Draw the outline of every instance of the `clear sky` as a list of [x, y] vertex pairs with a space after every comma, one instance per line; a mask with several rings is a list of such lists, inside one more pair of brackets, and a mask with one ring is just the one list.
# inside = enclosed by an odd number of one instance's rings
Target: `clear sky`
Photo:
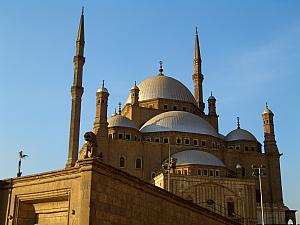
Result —
[[281, 154], [281, 168], [285, 203], [291, 208], [300, 210], [299, 188], [300, 184], [300, 151], [299, 147], [300, 121], [299, 87], [300, 79], [300, 1], [223, 1], [183, 1], [179, 0], [165, 1], [113, 1], [35, 1], [6, 1], [1, 3], [0, 24], [1, 29], [0, 42], [0, 106], [0, 178], [16, 176], [18, 153], [21, 149], [30, 156], [24, 160], [23, 175], [63, 168], [67, 158], [71, 96], [70, 92], [73, 76], [73, 59], [81, 6], [85, 6], [86, 61], [83, 82], [85, 90], [82, 104], [81, 141], [84, 132], [91, 130], [95, 114], [95, 93], [103, 78], [110, 93], [109, 104], [109, 115], [112, 114], [119, 101], [124, 103], [135, 80], [139, 82], [157, 73], [160, 59], [164, 62], [165, 74], [180, 80], [192, 91], [193, 53], [195, 26], [198, 26], [203, 64], [205, 100], [212, 90], [217, 99], [217, 108], [221, 133], [226, 134], [236, 127], [236, 116], [241, 118], [241, 127], [252, 132], [262, 144], [263, 130], [261, 114], [267, 101], [274, 114], [277, 141]]

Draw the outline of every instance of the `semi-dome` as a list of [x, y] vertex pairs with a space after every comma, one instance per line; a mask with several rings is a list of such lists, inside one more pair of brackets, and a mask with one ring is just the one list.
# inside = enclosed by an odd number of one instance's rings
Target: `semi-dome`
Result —
[[[158, 75], [151, 77], [143, 81], [139, 84], [136, 86], [140, 89], [139, 96], [139, 101], [141, 101], [159, 98], [165, 99], [169, 99], [183, 101], [192, 103], [196, 105], [197, 105], [195, 99], [189, 90], [179, 81], [173, 78], [167, 76], [161, 75]], [[129, 96], [126, 102], [126, 104], [131, 103], [131, 97]]]
[[177, 159], [176, 166], [187, 165], [203, 165], [214, 166], [223, 167], [225, 166], [223, 162], [215, 156], [207, 152], [196, 150], [185, 150], [187, 151], [183, 151], [175, 153], [176, 154], [171, 155], [171, 157]]
[[200, 117], [194, 114], [188, 112], [180, 111], [169, 111], [160, 114], [152, 118], [145, 123], [139, 130], [144, 133], [155, 132], [159, 132], [174, 131], [190, 133], [203, 134], [213, 136], [219, 138], [219, 135], [213, 127], [206, 121]]
[[124, 116], [116, 114], [109, 118], [107, 122], [108, 122], [108, 127], [125, 127], [129, 128], [138, 129], [135, 123], [131, 120]]
[[257, 140], [254, 135], [249, 132], [249, 131], [239, 128], [236, 129], [227, 134], [225, 138], [226, 141], [235, 141], [242, 140], [253, 141], [257, 141]]

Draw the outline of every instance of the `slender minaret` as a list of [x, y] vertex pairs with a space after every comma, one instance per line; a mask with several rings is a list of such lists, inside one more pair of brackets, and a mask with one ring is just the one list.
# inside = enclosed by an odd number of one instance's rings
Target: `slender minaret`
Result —
[[204, 104], [203, 100], [203, 96], [202, 83], [204, 78], [201, 70], [201, 66], [202, 62], [200, 53], [199, 40], [198, 36], [197, 27], [196, 28], [195, 46], [194, 53], [194, 73], [192, 77], [193, 78], [194, 86], [194, 96], [198, 105], [198, 106], [202, 113], [204, 113], [205, 104]]
[[85, 62], [84, 51], [84, 43], [85, 45], [84, 36], [84, 20], [83, 9], [82, 11], [76, 44], [76, 54], [73, 61], [74, 63], [74, 77], [73, 84], [71, 88], [72, 104], [71, 114], [70, 129], [69, 147], [68, 158], [66, 165], [67, 168], [74, 166], [78, 158], [79, 137], [80, 129], [80, 123], [81, 105], [81, 101], [82, 95], [84, 90], [82, 86], [82, 82], [83, 66]]

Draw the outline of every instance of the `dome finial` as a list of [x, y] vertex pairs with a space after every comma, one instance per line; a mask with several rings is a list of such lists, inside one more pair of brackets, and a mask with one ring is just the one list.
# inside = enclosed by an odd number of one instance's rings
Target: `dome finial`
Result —
[[102, 88], [104, 88], [104, 85], [105, 81], [103, 79], [102, 81]]
[[118, 103], [119, 109], [119, 115], [121, 115], [121, 102]]
[[197, 26], [195, 27], [196, 31], [196, 35], [198, 35], [198, 33]]
[[114, 111], [114, 115], [117, 115], [117, 112], [115, 107]]
[[136, 86], [136, 81], [134, 81], [134, 85]]
[[267, 102], [265, 103], [267, 110], [268, 108], [268, 103]]
[[211, 90], [211, 95], [209, 96], [213, 96], [213, 92]]
[[160, 64], [159, 75], [163, 75], [163, 66], [162, 68], [163, 62], [161, 61], [159, 61]]
[[241, 118], [237, 117], [237, 128], [240, 129], [240, 119]]

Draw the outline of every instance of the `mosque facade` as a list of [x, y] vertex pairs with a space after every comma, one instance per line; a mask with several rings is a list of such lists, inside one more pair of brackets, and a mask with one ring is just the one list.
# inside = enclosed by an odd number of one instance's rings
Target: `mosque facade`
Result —
[[[161, 188], [164, 195], [173, 194], [190, 206], [204, 210], [207, 215], [228, 219], [234, 224], [286, 224], [290, 218], [296, 224], [294, 216], [295, 212], [284, 205], [282, 190], [280, 163], [281, 154], [277, 146], [275, 135], [273, 113], [267, 105], [263, 110], [261, 122], [264, 128], [264, 142], [260, 143], [255, 136], [241, 126], [238, 120], [237, 128], [225, 135], [220, 134], [216, 98], [212, 95], [205, 101], [203, 97], [203, 84], [202, 63], [198, 35], [196, 30], [194, 56], [194, 72], [192, 76], [194, 87], [193, 93], [182, 83], [174, 78], [165, 74], [161, 62], [158, 74], [132, 86], [127, 100], [114, 115], [108, 117], [107, 112], [110, 94], [104, 83], [96, 92], [96, 104], [93, 130], [84, 135], [86, 143], [79, 149], [79, 140], [81, 101], [83, 93], [82, 79], [84, 62], [84, 17], [82, 14], [76, 44], [76, 54], [74, 58], [74, 81], [71, 89], [72, 103], [68, 158], [65, 171], [74, 171], [79, 168], [84, 168], [91, 160], [95, 160], [99, 163], [94, 165], [108, 165], [106, 170], [118, 171], [134, 183], [134, 178], [156, 187], [155, 191], [145, 184], [145, 189], [159, 192]], [[91, 178], [89, 187], [93, 188], [93, 183], [97, 183], [96, 178]], [[65, 176], [72, 176], [71, 172], [59, 172]], [[77, 200], [84, 198], [80, 193], [75, 194]], [[80, 223], [78, 218], [77, 224], [103, 224], [101, 223]], [[69, 199], [68, 195], [62, 195], [61, 199]], [[155, 224], [161, 224], [158, 217]], [[63, 207], [70, 209], [66, 202]], [[199, 221], [191, 224], [203, 224]], [[67, 219], [64, 224], [71, 224]]]

